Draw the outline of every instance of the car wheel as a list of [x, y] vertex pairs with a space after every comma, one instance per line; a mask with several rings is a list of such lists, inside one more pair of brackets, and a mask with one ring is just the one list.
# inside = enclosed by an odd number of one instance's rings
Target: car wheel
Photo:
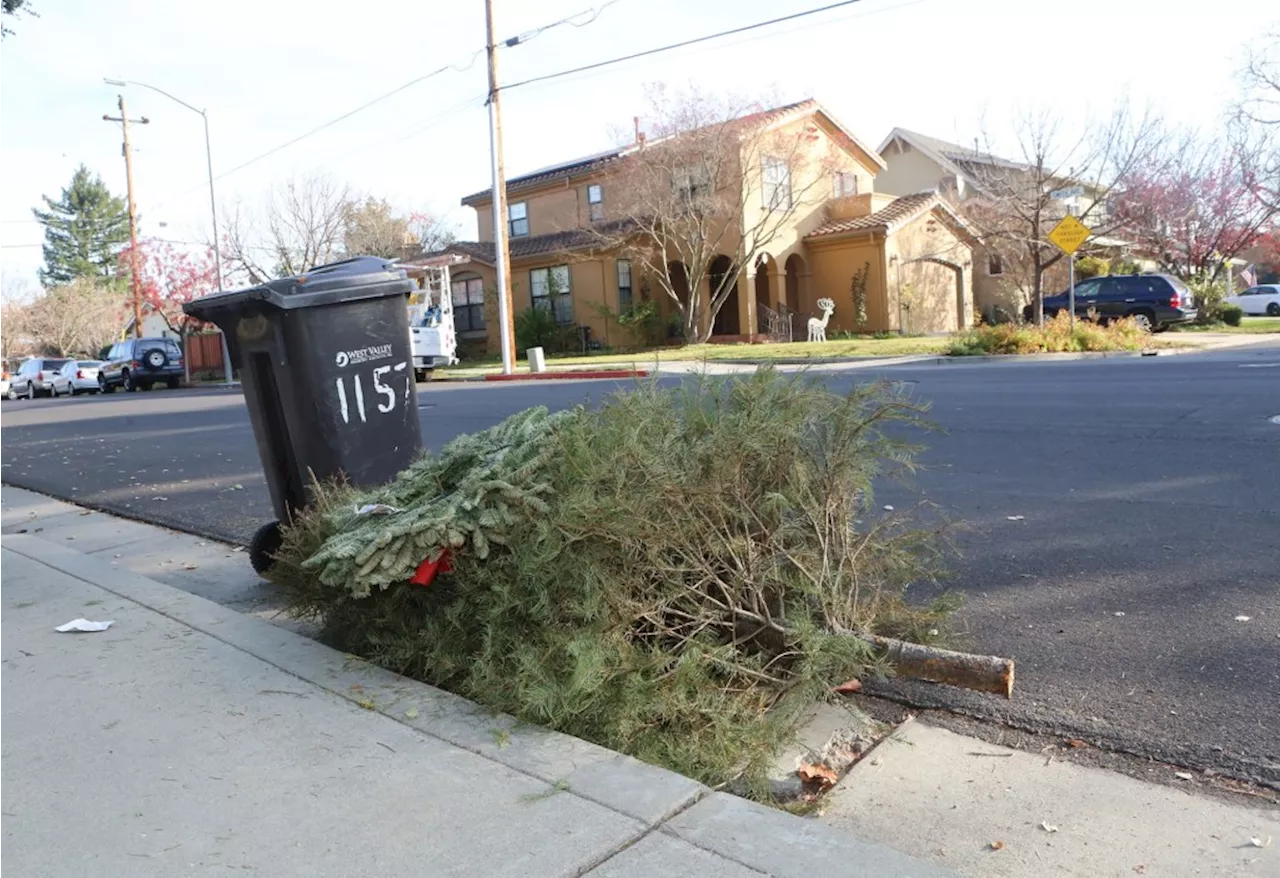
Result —
[[1267, 315], [1273, 317], [1280, 317], [1280, 303], [1272, 302], [1267, 305], [1266, 312]]
[[26, 399], [31, 400], [36, 399], [36, 393], [33, 382], [28, 382], [26, 389]]
[[1151, 333], [1154, 328], [1154, 322], [1151, 317], [1147, 312], [1135, 312], [1126, 316], [1132, 319], [1137, 327], [1144, 332]]
[[109, 384], [104, 375], [99, 374], [98, 380], [99, 390], [100, 393], [113, 393], [115, 389], [114, 385]]
[[138, 385], [131, 373], [125, 372], [123, 376], [123, 385], [127, 392], [136, 392], [138, 389]]
[[6, 394], [6, 398], [10, 401], [15, 401], [20, 398], [17, 392], [13, 385], [11, 384]]

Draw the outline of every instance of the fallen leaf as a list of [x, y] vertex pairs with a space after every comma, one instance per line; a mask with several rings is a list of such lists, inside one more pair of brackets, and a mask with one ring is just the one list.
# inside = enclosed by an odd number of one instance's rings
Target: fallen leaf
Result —
[[168, 498], [164, 496], [155, 496], [151, 499], [154, 501], [167, 501]]
[[882, 508], [886, 511], [890, 511], [891, 512], [895, 510], [894, 506], [890, 505], [886, 505]]
[[1180, 772], [1175, 772], [1175, 777], [1184, 780], [1193, 780], [1193, 775], [1188, 772]]
[[183, 570], [194, 570], [198, 569], [198, 565], [187, 563], [183, 565]]
[[828, 766], [818, 763], [812, 764], [804, 763], [797, 769], [797, 774], [805, 784], [815, 784], [823, 791], [831, 788], [838, 780], [838, 774]]
[[244, 489], [242, 484], [236, 484], [232, 485], [230, 489], [231, 490], [242, 490]]
[[1272, 842], [1272, 836], [1268, 835], [1264, 841], [1259, 837], [1251, 837], [1249, 841], [1251, 845], [1257, 848], [1269, 847]]
[[861, 681], [855, 678], [847, 681], [833, 688], [834, 693], [849, 695], [857, 693], [862, 690], [862, 686]]
[[1246, 622], [1250, 621], [1251, 617], [1246, 615], [1238, 615], [1235, 617], [1235, 621], [1240, 622]]
[[419, 715], [419, 710], [415, 707], [410, 707], [404, 711], [405, 717], [409, 719], [416, 719]]
[[1077, 739], [1072, 739], [1067, 742], [1069, 747], [1076, 749], [1086, 748], [1090, 745], [1083, 740]]
[[1004, 848], [1004, 842], [1000, 840], [996, 840], [989, 843], [990, 850], [996, 851], [1000, 850]]
[[1145, 874], [1146, 868], [1144, 864], [1138, 864], [1133, 867], [1133, 871], [1138, 874]]
[[1025, 520], [1025, 516], [1021, 515], [1012, 515], [1005, 517], [1010, 521], [1021, 521]]
[[1112, 614], [1116, 617], [1123, 617], [1125, 616], [1125, 612], [1123, 611], [1117, 611]]
[[1041, 826], [1046, 832], [1051, 833], [1055, 833], [1059, 831], [1057, 826], [1051, 825], [1046, 821], [1041, 822]]

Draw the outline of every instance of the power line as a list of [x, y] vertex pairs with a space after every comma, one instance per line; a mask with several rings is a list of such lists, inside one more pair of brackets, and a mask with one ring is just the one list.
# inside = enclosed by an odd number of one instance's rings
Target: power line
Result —
[[[487, 50], [484, 46], [475, 51], [464, 65], [446, 65], [409, 81], [362, 104], [318, 126], [216, 175], [215, 180], [222, 179], [273, 155], [350, 118], [420, 83], [451, 70], [465, 72], [473, 67], [477, 58]], [[523, 45], [550, 29], [565, 24], [581, 27], [591, 24], [608, 8], [621, 0], [609, 0], [600, 6], [580, 12], [503, 41], [508, 46]], [[203, 189], [207, 185], [202, 183], [166, 199], [152, 209], [157, 210], [186, 195]], [[584, 21], [577, 21], [584, 16], [590, 16]]]
[[841, 0], [824, 6], [695, 38], [594, 63], [554, 73], [538, 76], [501, 86], [505, 90], [597, 69], [608, 66], [749, 31], [809, 16], [852, 5], [863, 0]]

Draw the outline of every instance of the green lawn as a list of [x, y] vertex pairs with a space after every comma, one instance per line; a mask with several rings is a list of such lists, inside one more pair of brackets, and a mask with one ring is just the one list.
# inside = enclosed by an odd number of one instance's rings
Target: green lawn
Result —
[[1240, 326], [1235, 327], [1220, 323], [1202, 326], [1196, 325], [1179, 326], [1174, 329], [1179, 332], [1216, 332], [1246, 334], [1257, 334], [1280, 333], [1280, 317], [1244, 316]]
[[[660, 348], [628, 353], [600, 352], [582, 356], [551, 356], [546, 359], [549, 367], [583, 367], [606, 368], [612, 365], [627, 367], [670, 361], [781, 360], [811, 360], [818, 362], [834, 358], [891, 356], [943, 353], [949, 339], [937, 337], [907, 337], [893, 336], [884, 338], [871, 337], [835, 340], [825, 343], [736, 344], [710, 344]], [[482, 359], [468, 360], [448, 371], [481, 369], [499, 364], [500, 358], [490, 356]], [[520, 358], [518, 371], [527, 371], [527, 362]]]

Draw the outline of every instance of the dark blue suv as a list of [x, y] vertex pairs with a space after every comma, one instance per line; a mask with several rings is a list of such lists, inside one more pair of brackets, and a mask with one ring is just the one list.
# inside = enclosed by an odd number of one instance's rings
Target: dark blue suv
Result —
[[[1181, 280], [1173, 276], [1160, 274], [1097, 276], [1081, 282], [1075, 287], [1075, 312], [1078, 317], [1088, 317], [1092, 310], [1103, 323], [1128, 316], [1148, 331], [1161, 331], [1172, 325], [1193, 322], [1197, 315], [1193, 294]], [[1068, 292], [1064, 292], [1044, 298], [1044, 313], [1048, 319], [1069, 308]], [[1029, 307], [1023, 311], [1027, 320], [1033, 319], [1033, 310]]]
[[112, 393], [118, 386], [130, 391], [150, 389], [154, 384], [163, 383], [173, 390], [179, 387], [184, 375], [183, 355], [175, 340], [167, 338], [144, 338], [140, 339], [130, 339], [116, 343], [109, 350], [99, 370], [98, 379], [100, 390], [105, 393]]

